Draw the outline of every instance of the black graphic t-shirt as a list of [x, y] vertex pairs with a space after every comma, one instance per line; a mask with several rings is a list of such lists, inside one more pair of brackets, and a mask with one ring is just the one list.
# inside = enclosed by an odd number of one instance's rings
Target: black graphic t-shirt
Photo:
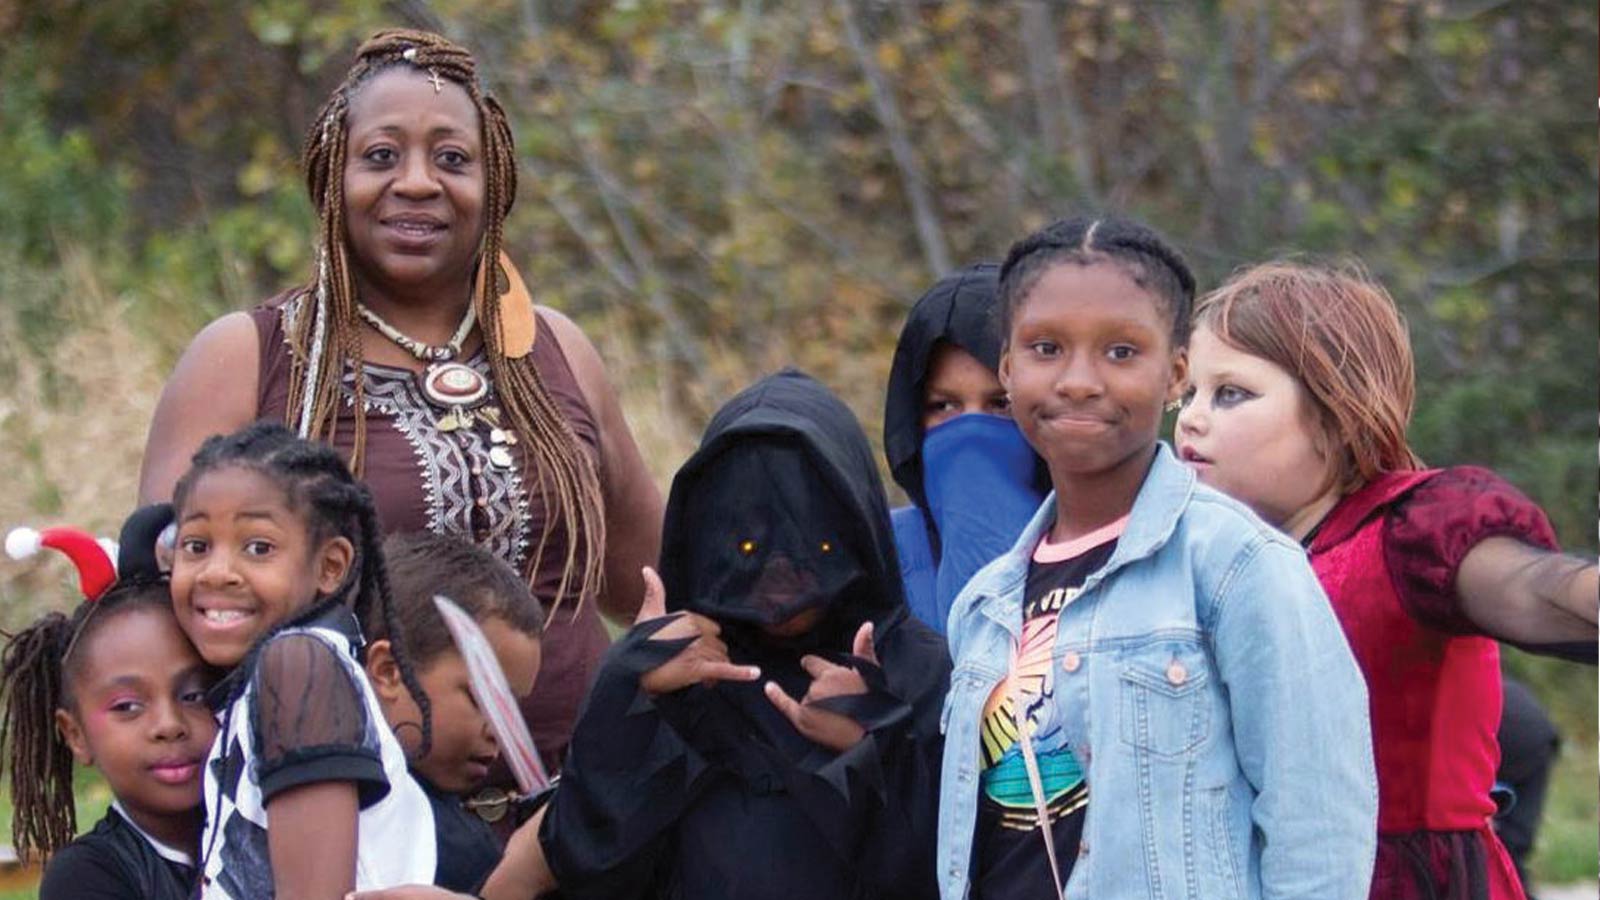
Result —
[[[1011, 673], [997, 685], [986, 704], [981, 725], [982, 772], [973, 864], [972, 900], [1033, 900], [1054, 895], [1050, 865], [1041, 834], [1036, 806], [1018, 736], [1018, 716], [1012, 695], [1017, 679], [1050, 821], [1050, 832], [1064, 885], [1078, 855], [1088, 802], [1087, 774], [1060, 727], [1054, 681], [1059, 674], [1054, 654], [1059, 613], [1075, 600], [1084, 581], [1110, 558], [1126, 519], [1076, 540], [1054, 545], [1041, 542], [1034, 555], [1026, 583], [1021, 645]], [[1062, 665], [1076, 669], [1075, 658], [1062, 660]]]

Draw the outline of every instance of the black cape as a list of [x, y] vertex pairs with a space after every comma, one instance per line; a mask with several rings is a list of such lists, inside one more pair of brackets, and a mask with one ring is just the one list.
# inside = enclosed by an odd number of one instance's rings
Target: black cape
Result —
[[[667, 508], [661, 568], [669, 611], [690, 609], [719, 621], [732, 661], [754, 663], [798, 699], [810, 682], [797, 662], [805, 652], [823, 652], [862, 671], [869, 693], [829, 703], [864, 724], [868, 737], [837, 755], [801, 737], [764, 696], [759, 683], [718, 682], [652, 698], [639, 689], [639, 679], [687, 643], [649, 640], [667, 618], [638, 625], [610, 650], [576, 726], [567, 763], [539, 837], [565, 898], [936, 898], [934, 855], [941, 741], [937, 723], [951, 668], [942, 639], [906, 614], [883, 491], [866, 438], [849, 410], [815, 380], [790, 370], [762, 380], [730, 401], [713, 419], [699, 449], [676, 476]], [[843, 653], [860, 623], [873, 621], [879, 668]], [[800, 637], [770, 638], [761, 628], [816, 609], [821, 620]]]

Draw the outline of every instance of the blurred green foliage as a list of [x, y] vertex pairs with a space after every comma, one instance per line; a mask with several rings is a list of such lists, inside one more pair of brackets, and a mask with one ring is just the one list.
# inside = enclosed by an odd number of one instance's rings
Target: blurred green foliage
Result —
[[[512, 118], [524, 166], [507, 242], [540, 299], [577, 317], [604, 348], [625, 348], [644, 395], [691, 437], [719, 402], [756, 374], [795, 362], [836, 387], [873, 428], [903, 310], [946, 267], [1001, 254], [1012, 239], [1060, 214], [1118, 210], [1153, 222], [1188, 252], [1207, 285], [1243, 264], [1286, 252], [1357, 258], [1388, 286], [1408, 315], [1418, 361], [1419, 400], [1412, 441], [1428, 462], [1491, 465], [1545, 506], [1569, 549], [1596, 550], [1600, 146], [1589, 106], [1600, 38], [1592, 4], [1452, 0], [1212, 0], [1203, 3], [772, 0], [260, 0], [246, 5], [184, 0], [0, 0], [0, 210], [0, 287], [15, 339], [0, 341], [0, 376], [30, 357], [56, 367], [47, 349], [95, 304], [116, 304], [142, 340], [169, 361], [203, 322], [305, 278], [313, 223], [296, 165], [301, 134], [364, 34], [389, 23], [435, 28], [472, 47]], [[1581, 865], [1559, 864], [1562, 875], [1594, 874], [1594, 672], [1521, 658], [1510, 664], [1534, 683], [1588, 763], [1585, 794], [1570, 811], [1589, 831]], [[60, 272], [87, 266], [103, 290], [82, 296]]]

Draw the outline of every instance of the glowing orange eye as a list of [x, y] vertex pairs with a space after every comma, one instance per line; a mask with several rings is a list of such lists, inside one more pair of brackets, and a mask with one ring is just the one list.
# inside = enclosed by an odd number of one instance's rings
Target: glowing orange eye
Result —
[[819, 547], [820, 551], [825, 554], [833, 552], [833, 545], [828, 541], [822, 541]]
[[747, 539], [739, 542], [738, 549], [742, 554], [747, 556], [753, 554], [757, 548], [756, 542], [752, 540]]

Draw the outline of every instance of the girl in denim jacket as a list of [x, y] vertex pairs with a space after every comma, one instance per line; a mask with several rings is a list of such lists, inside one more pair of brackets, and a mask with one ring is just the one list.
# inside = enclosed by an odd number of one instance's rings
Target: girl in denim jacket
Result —
[[1006, 347], [999, 370], [1019, 426], [1049, 468], [1054, 489], [1012, 549], [978, 573], [954, 602], [948, 633], [955, 670], [946, 708], [937, 871], [944, 900], [1040, 897], [1359, 900], [1365, 897], [1373, 859], [1376, 794], [1365, 689], [1344, 638], [1302, 550], [1242, 506], [1202, 486], [1157, 438], [1164, 407], [1183, 391], [1194, 278], [1177, 252], [1144, 226], [1114, 219], [1059, 221], [1012, 246], [1001, 272], [1000, 304]]

